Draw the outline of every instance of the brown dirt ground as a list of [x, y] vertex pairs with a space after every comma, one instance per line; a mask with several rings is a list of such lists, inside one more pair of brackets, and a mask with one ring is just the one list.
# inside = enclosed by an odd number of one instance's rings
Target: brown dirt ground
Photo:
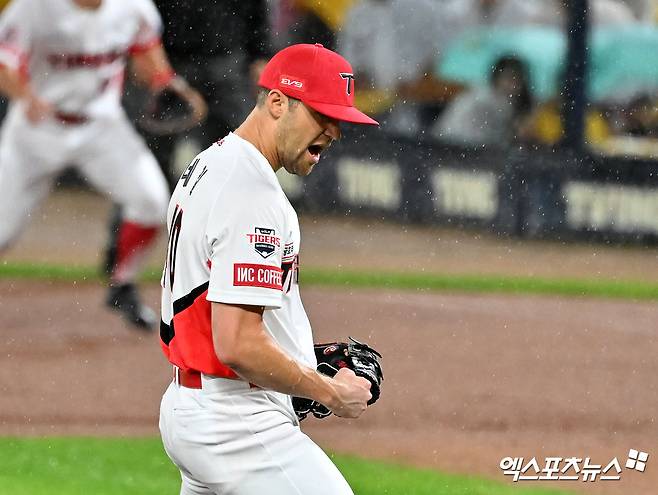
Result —
[[[658, 308], [655, 303], [560, 297], [476, 295], [370, 290], [352, 291], [302, 286], [305, 304], [314, 325], [317, 341], [358, 336], [383, 351], [386, 376], [381, 401], [357, 421], [307, 419], [303, 428], [325, 448], [451, 471], [505, 479], [497, 465], [502, 457], [588, 456], [602, 464], [617, 456], [623, 467], [629, 447], [651, 453], [646, 473], [623, 471], [621, 481], [556, 483], [555, 487], [602, 494], [654, 494], [658, 479], [653, 457], [658, 431], [655, 416], [658, 405], [658, 341], [655, 336]], [[155, 335], [138, 334], [102, 307], [103, 288], [97, 284], [0, 279], [0, 356], [0, 435], [156, 435], [159, 398], [171, 376]], [[444, 229], [409, 227], [350, 219], [302, 218], [303, 265], [381, 268], [449, 273], [474, 273], [656, 280], [658, 268], [654, 249], [530, 242]], [[94, 195], [69, 191], [54, 195], [34, 217], [26, 233], [4, 259], [14, 261], [97, 263], [109, 204]], [[145, 297], [157, 307], [158, 286], [146, 286]], [[151, 264], [159, 265], [161, 245]]]

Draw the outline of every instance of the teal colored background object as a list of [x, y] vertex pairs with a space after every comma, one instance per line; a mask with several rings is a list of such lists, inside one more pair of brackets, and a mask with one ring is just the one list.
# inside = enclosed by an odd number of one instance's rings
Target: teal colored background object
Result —
[[546, 100], [557, 94], [557, 83], [566, 51], [566, 42], [563, 34], [556, 29], [531, 27], [533, 28], [501, 28], [472, 30], [460, 37], [447, 48], [437, 65], [437, 74], [442, 78], [468, 85], [487, 85], [494, 65], [502, 58], [510, 56], [518, 58], [528, 67], [530, 91], [533, 96], [541, 101]]
[[[562, 30], [546, 27], [526, 27], [522, 28], [496, 28], [472, 30], [465, 33], [448, 46], [436, 64], [435, 73], [441, 78], [469, 85], [487, 85], [493, 66], [503, 57], [515, 57], [525, 63], [529, 73], [530, 92], [538, 101], [544, 101], [559, 94], [567, 50], [567, 40]], [[658, 29], [652, 26], [635, 24], [627, 27], [603, 28], [596, 30], [590, 35], [588, 77], [588, 96], [593, 101], [609, 100], [614, 101], [626, 101], [641, 92], [658, 92]]]
[[595, 101], [604, 99], [626, 101], [631, 97], [643, 92], [658, 92], [658, 29], [648, 25], [635, 25], [622, 28], [601, 29], [593, 33], [593, 47], [590, 66], [590, 96]]

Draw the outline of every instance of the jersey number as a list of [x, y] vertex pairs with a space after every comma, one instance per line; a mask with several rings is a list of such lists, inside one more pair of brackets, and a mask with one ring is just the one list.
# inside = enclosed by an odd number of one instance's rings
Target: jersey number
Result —
[[169, 236], [166, 261], [167, 259], [167, 266], [165, 267], [165, 271], [169, 278], [170, 288], [173, 289], [178, 241], [180, 236], [180, 232], [182, 223], [183, 210], [177, 204], [172, 217], [172, 220], [169, 231]]

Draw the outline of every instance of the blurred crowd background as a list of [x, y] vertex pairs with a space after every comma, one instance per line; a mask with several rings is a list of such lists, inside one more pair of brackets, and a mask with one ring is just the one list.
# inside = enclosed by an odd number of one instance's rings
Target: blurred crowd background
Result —
[[[357, 106], [376, 118], [385, 133], [471, 148], [533, 147], [550, 149], [562, 146], [565, 134], [564, 108], [572, 103], [565, 95], [569, 35], [569, 0], [154, 0], [164, 20], [163, 42], [176, 70], [204, 94], [210, 105], [209, 120], [186, 136], [145, 136], [172, 180], [191, 156], [239, 124], [253, 104], [255, 82], [268, 57], [285, 46], [298, 42], [320, 43], [343, 54], [352, 63], [356, 78]], [[584, 113], [584, 145], [601, 154], [637, 155], [653, 159], [658, 153], [658, 0], [589, 0], [587, 92]], [[129, 111], [138, 109], [143, 90], [128, 82], [126, 104]]]
[[[277, 48], [288, 43], [309, 40], [320, 42], [337, 49], [352, 62], [359, 86], [358, 106], [375, 115], [386, 132], [413, 137], [425, 135], [442, 142], [470, 147], [527, 145], [551, 147], [560, 145], [564, 134], [562, 115], [565, 76], [568, 36], [568, 3], [563, 0], [367, 0], [328, 2], [313, 0], [271, 2], [273, 44]], [[606, 152], [615, 136], [656, 137], [658, 114], [656, 110], [658, 79], [656, 64], [658, 5], [655, 0], [589, 0], [589, 52], [591, 56], [585, 124], [585, 143]], [[643, 153], [639, 143], [635, 151]]]
[[[271, 54], [292, 43], [317, 42], [342, 53], [353, 65], [357, 83], [357, 105], [380, 121], [385, 133], [469, 147], [506, 147], [513, 146], [560, 147], [564, 136], [563, 114], [565, 77], [568, 37], [568, 4], [562, 0], [227, 0], [212, 2], [156, 0], [165, 22], [164, 43], [176, 69], [204, 92], [211, 106], [210, 118], [192, 143], [190, 151], [202, 147], [238, 124], [252, 105], [253, 88], [260, 69]], [[654, 154], [658, 128], [658, 2], [654, 0], [589, 0], [589, 54], [597, 58], [590, 61], [584, 128], [584, 144], [602, 153]], [[162, 141], [155, 146], [162, 160], [177, 159]]]

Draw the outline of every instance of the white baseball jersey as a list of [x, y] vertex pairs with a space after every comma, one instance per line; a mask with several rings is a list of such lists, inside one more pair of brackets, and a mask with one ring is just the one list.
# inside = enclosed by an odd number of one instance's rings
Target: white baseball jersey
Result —
[[167, 218], [169, 233], [168, 253], [162, 280], [162, 322], [161, 334], [163, 350], [172, 363], [184, 369], [191, 369], [215, 376], [235, 378], [235, 374], [217, 359], [213, 346], [210, 316], [212, 302], [264, 306], [263, 320], [266, 328], [278, 344], [292, 357], [310, 366], [316, 367], [311, 328], [301, 301], [298, 285], [298, 256], [300, 244], [300, 234], [297, 215], [285, 195], [272, 168], [264, 156], [251, 144], [235, 134], [230, 134], [196, 157], [181, 178], [170, 201]]
[[165, 451], [181, 471], [181, 495], [210, 495], [218, 493], [232, 493], [242, 495], [313, 493], [320, 495], [354, 495], [348, 484], [326, 454], [301, 431], [289, 395], [257, 387], [236, 378], [236, 374], [217, 359], [212, 342], [211, 302], [265, 306], [263, 321], [268, 332], [290, 356], [311, 366], [316, 365], [310, 325], [301, 302], [297, 281], [300, 234], [296, 213], [285, 196], [269, 163], [255, 147], [235, 134], [231, 134], [196, 157], [181, 178], [170, 202], [168, 214], [169, 242], [162, 282], [162, 347], [169, 360], [180, 368], [202, 371], [200, 389], [188, 388], [173, 381], [163, 396], [159, 424]]
[[159, 42], [162, 25], [158, 11], [151, 0], [104, 0], [98, 9], [83, 9], [71, 0], [12, 0], [0, 19], [0, 63], [20, 70], [28, 77], [36, 94], [44, 100], [54, 105], [58, 112], [83, 115], [89, 118], [112, 116], [122, 112], [120, 102], [127, 56], [149, 48]]

